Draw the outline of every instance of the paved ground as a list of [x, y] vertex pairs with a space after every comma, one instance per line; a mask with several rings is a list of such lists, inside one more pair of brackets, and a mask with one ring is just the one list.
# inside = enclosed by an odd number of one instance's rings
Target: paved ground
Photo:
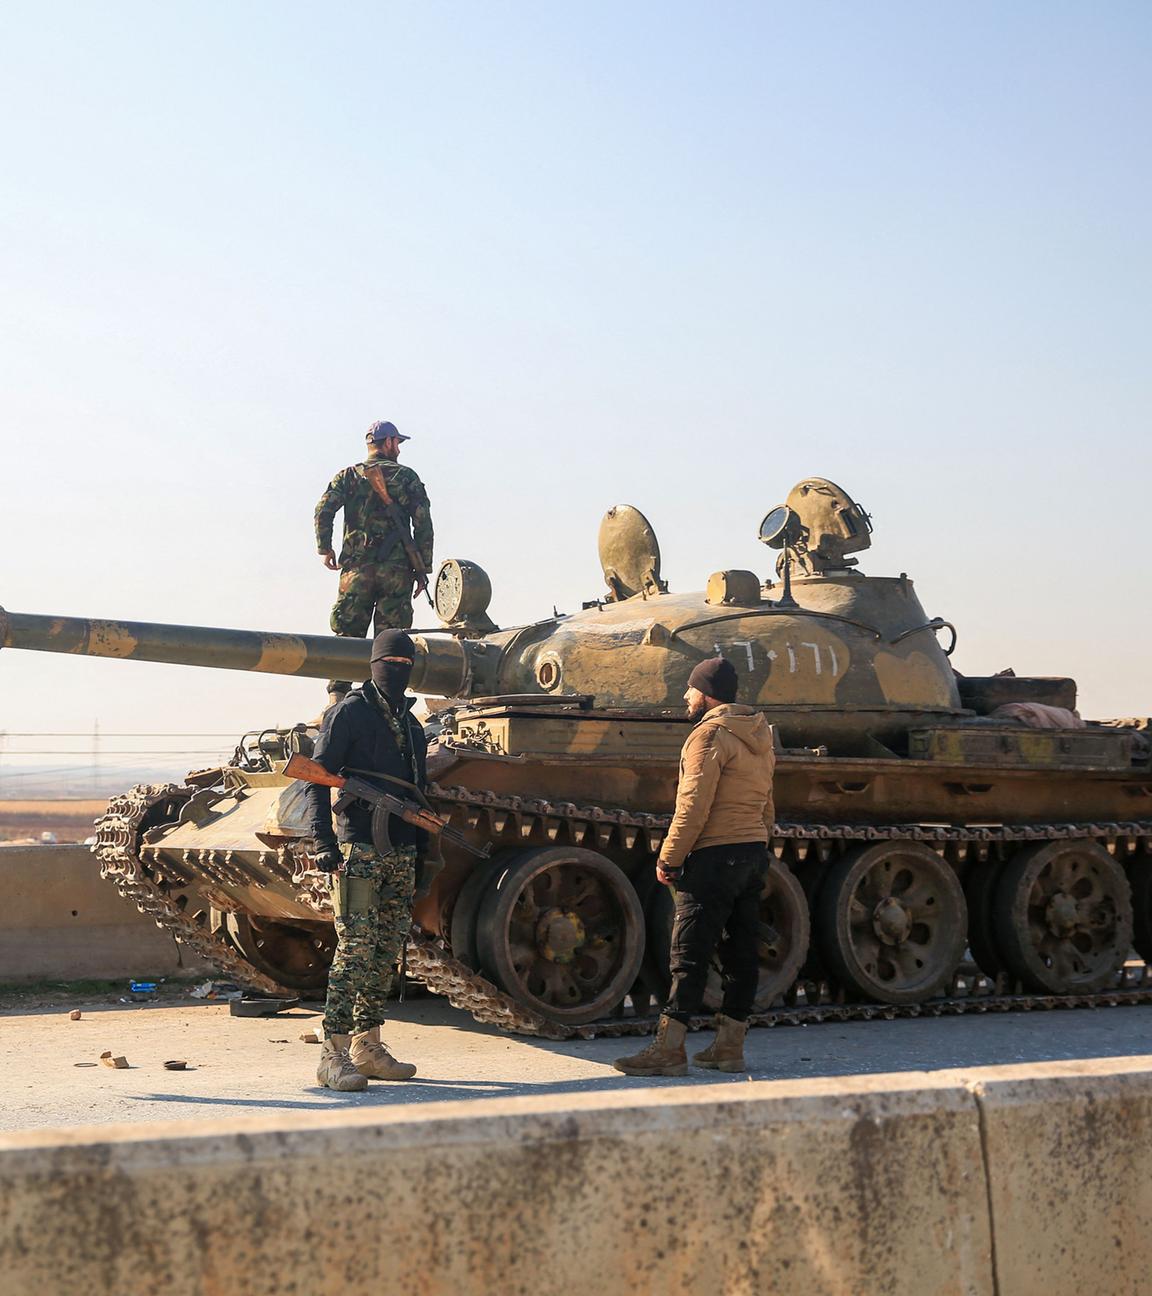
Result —
[[[648, 1081], [624, 1077], [610, 1068], [612, 1058], [642, 1046], [643, 1042], [604, 1040], [552, 1044], [511, 1037], [478, 1026], [439, 999], [425, 998], [396, 1005], [396, 1020], [385, 1034], [398, 1056], [421, 1066], [417, 1079], [406, 1084], [373, 1083], [364, 1095], [337, 1095], [314, 1085], [319, 1046], [302, 1043], [298, 1037], [318, 1016], [300, 1008], [273, 1019], [232, 1019], [226, 1005], [199, 1002], [126, 1005], [67, 1003], [25, 1009], [7, 1002], [0, 1024], [5, 1066], [0, 1074], [0, 1130], [214, 1117], [276, 1111], [307, 1112], [400, 1103], [665, 1085], [742, 1083], [745, 1079], [694, 1070], [691, 1079]], [[750, 1032], [748, 1053], [754, 1080], [973, 1067], [1003, 1063], [1152, 1054], [1152, 1006], [763, 1029]], [[94, 1064], [104, 1048], [127, 1057], [131, 1069], [116, 1071]], [[187, 1072], [166, 1072], [164, 1059], [186, 1058]], [[703, 1047], [710, 1035], [690, 1036], [694, 1048]], [[83, 1007], [82, 1020], [70, 1021], [68, 1009]]]

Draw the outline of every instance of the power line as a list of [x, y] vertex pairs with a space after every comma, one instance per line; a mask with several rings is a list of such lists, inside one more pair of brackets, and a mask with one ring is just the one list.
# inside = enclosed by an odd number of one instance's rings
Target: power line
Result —
[[[102, 749], [99, 754], [101, 758], [108, 755], [153, 756], [178, 755], [221, 755], [221, 748], [205, 749]], [[34, 749], [32, 750], [12, 750], [5, 753], [7, 757], [70, 755], [92, 755], [90, 749]]]
[[[70, 767], [54, 767], [46, 769], [39, 769], [19, 771], [3, 771], [0, 775], [0, 787], [6, 786], [9, 782], [30, 778], [35, 779], [58, 774], [91, 773], [91, 765]], [[115, 771], [108, 771], [107, 777], [112, 778]]]

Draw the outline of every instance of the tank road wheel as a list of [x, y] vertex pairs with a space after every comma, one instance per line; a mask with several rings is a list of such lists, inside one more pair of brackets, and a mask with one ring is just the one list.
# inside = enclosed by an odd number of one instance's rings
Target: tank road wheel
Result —
[[815, 914], [819, 946], [832, 974], [854, 995], [891, 1004], [911, 1004], [930, 998], [947, 983], [964, 952], [967, 936], [967, 913], [964, 894], [956, 875], [940, 856], [920, 842], [887, 841], [849, 851], [832, 865], [821, 889]]
[[644, 927], [641, 905], [631, 882], [618, 866], [601, 854], [583, 848], [547, 847], [523, 852], [499, 873], [482, 900], [477, 917], [476, 939], [482, 970], [517, 1000], [555, 1021], [579, 1025], [606, 1016], [627, 994], [637, 976], [643, 955]]
[[335, 950], [336, 940], [334, 928], [328, 923], [292, 924], [241, 913], [227, 913], [226, 930], [232, 944], [253, 967], [288, 988], [304, 991], [323, 991]]
[[808, 957], [811, 931], [808, 901], [800, 882], [786, 865], [774, 860], [771, 864], [760, 899], [760, 977], [754, 1007], [755, 1011], [765, 1011], [783, 995], [795, 981]]
[[998, 946], [1008, 970], [1030, 987], [1050, 993], [1087, 993], [1107, 986], [1125, 961], [1132, 940], [1133, 916], [1129, 887], [1123, 868], [1097, 843], [1086, 840], [1048, 842], [1024, 848], [1006, 864], [997, 891], [993, 920]]
[[[810, 939], [810, 924], [808, 902], [801, 884], [786, 865], [773, 859], [765, 879], [760, 901], [759, 980], [753, 1007], [756, 1012], [766, 1012], [795, 982], [808, 955]], [[648, 956], [646, 962], [652, 977], [666, 994], [670, 985], [669, 969], [675, 906], [671, 889], [659, 885], [648, 903]], [[708, 1011], [719, 1011], [723, 997], [723, 983], [718, 959], [710, 972], [703, 1002]]]
[[480, 905], [489, 887], [500, 873], [520, 852], [504, 850], [493, 859], [478, 860], [459, 891], [452, 908], [450, 931], [451, 950], [454, 957], [473, 970], [479, 970], [480, 964], [476, 940], [477, 919]]

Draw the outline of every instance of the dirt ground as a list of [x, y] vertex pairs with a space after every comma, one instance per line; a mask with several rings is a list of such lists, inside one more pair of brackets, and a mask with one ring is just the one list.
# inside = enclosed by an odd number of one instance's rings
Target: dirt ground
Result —
[[[190, 1000], [186, 982], [162, 985], [156, 1002], [120, 1003], [128, 988], [120, 983], [42, 984], [0, 994], [0, 1044], [6, 1064], [0, 1071], [0, 1128], [7, 1130], [209, 1118], [224, 1115], [365, 1108], [442, 1100], [657, 1086], [744, 1083], [746, 1078], [693, 1069], [687, 1079], [647, 1080], [627, 1078], [611, 1068], [611, 1059], [643, 1047], [645, 1040], [613, 1039], [554, 1043], [504, 1035], [431, 996], [398, 1002], [384, 1035], [398, 1057], [419, 1065], [417, 1078], [404, 1084], [372, 1083], [365, 1094], [341, 1095], [315, 1085], [319, 1045], [301, 1042], [300, 1035], [319, 1021], [319, 1005], [306, 1005], [272, 1018], [232, 1018], [227, 1004]], [[977, 1067], [1006, 1063], [1146, 1054], [1152, 1031], [1152, 1005], [1112, 1009], [986, 1015], [753, 1030], [747, 1048], [752, 1080]], [[128, 1070], [111, 1070], [98, 1062], [105, 1049], [128, 1059]], [[702, 1048], [712, 1037], [705, 1031], [690, 1037], [690, 1052]], [[185, 1071], [164, 1070], [165, 1060], [186, 1060]], [[74, 1007], [82, 1012], [78, 1022], [68, 1016]]]
[[60, 843], [82, 842], [93, 832], [93, 820], [107, 808], [107, 800], [67, 800], [0, 800], [0, 841], [40, 840], [41, 833], [52, 832]]

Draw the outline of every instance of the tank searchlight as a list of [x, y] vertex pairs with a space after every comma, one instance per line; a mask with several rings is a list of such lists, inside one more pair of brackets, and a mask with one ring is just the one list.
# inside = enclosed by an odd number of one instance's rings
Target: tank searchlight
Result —
[[793, 488], [784, 504], [773, 509], [761, 523], [759, 539], [770, 547], [784, 550], [777, 570], [783, 575], [794, 562], [804, 576], [844, 571], [857, 565], [857, 560], [846, 555], [870, 548], [872, 527], [870, 515], [838, 486], [826, 479], [812, 478], [801, 482]]

